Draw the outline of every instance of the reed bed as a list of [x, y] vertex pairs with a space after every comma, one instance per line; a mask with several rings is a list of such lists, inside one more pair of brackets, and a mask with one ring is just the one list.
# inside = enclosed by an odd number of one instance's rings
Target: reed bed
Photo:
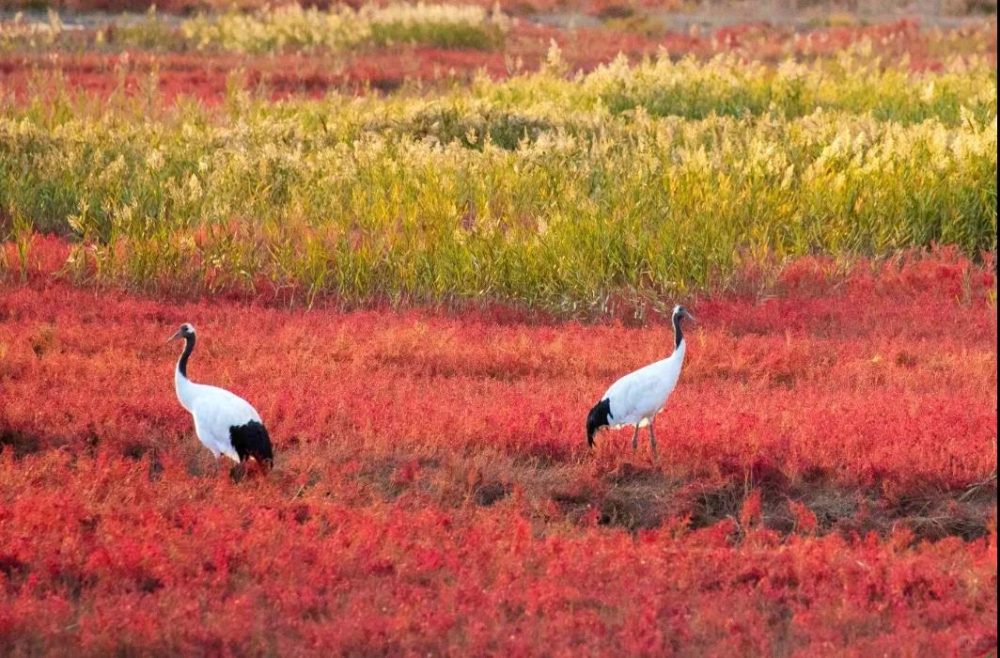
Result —
[[49, 9], [46, 18], [27, 18], [22, 13], [0, 23], [0, 52], [39, 49], [92, 49], [104, 47], [135, 47], [156, 50], [188, 50], [245, 53], [272, 53], [294, 51], [340, 52], [398, 44], [416, 44], [446, 48], [492, 49], [501, 45], [511, 20], [497, 10], [489, 11], [476, 5], [397, 3], [381, 6], [368, 3], [355, 9], [345, 5], [337, 5], [325, 10], [293, 4], [276, 7], [267, 6], [249, 13], [237, 11], [205, 14], [179, 19], [158, 14], [154, 6], [143, 16], [108, 20], [87, 28], [65, 24], [58, 12]]
[[940, 244], [953, 245], [973, 257], [996, 249], [996, 72], [987, 62], [961, 59], [936, 73], [881, 66], [856, 52], [833, 61], [765, 66], [722, 56], [707, 62], [662, 59], [631, 65], [622, 59], [588, 74], [566, 75], [555, 50], [543, 70], [499, 82], [480, 79], [473, 86], [429, 97], [412, 91], [386, 96], [340, 96], [274, 103], [234, 88], [221, 109], [184, 102], [165, 108], [152, 93], [98, 105], [65, 92], [27, 105], [8, 104], [0, 121], [0, 195], [9, 225], [63, 234], [75, 243], [68, 270], [81, 279], [114, 280], [134, 287], [192, 291], [253, 290], [263, 282], [289, 288], [305, 301], [328, 295], [355, 302], [377, 299], [424, 301], [485, 298], [571, 311], [601, 307], [615, 294], [654, 300], [665, 294], [727, 285], [746, 266], [772, 268], [801, 255], [878, 256]]

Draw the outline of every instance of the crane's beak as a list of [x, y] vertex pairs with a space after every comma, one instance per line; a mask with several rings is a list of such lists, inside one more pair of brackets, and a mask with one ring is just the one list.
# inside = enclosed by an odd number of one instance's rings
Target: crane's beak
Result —
[[693, 323], [697, 324], [697, 320], [696, 319], [690, 312], [686, 312], [686, 317]]
[[170, 338], [168, 338], [166, 342], [170, 342], [179, 338], [183, 337], [180, 330], [179, 330], [173, 334]]

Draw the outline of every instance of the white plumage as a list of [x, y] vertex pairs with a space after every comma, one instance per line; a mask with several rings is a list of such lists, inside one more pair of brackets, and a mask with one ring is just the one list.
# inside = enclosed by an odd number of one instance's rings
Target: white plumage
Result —
[[221, 454], [237, 462], [243, 462], [252, 457], [267, 468], [273, 461], [273, 454], [269, 436], [257, 411], [244, 399], [222, 388], [192, 382], [187, 375], [187, 363], [195, 344], [195, 331], [192, 325], [185, 323], [171, 339], [184, 338], [186, 345], [175, 369], [174, 380], [177, 397], [181, 404], [193, 417], [197, 436], [203, 445], [208, 448], [217, 460]]
[[686, 342], [683, 335], [681, 324], [684, 319], [694, 319], [683, 306], [675, 306], [672, 318], [675, 335], [675, 349], [668, 358], [658, 361], [625, 375], [612, 384], [596, 405], [589, 412], [587, 422], [588, 445], [593, 446], [594, 433], [602, 427], [607, 426], [615, 429], [630, 425], [635, 426], [632, 442], [633, 450], [637, 449], [639, 428], [649, 427], [650, 443], [654, 456], [658, 452], [653, 426], [654, 418], [663, 408], [677, 384], [681, 372], [686, 351]]

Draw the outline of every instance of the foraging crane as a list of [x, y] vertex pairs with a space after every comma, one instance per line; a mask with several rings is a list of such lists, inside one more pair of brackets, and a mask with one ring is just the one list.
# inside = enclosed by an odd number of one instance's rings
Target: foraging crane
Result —
[[187, 377], [187, 363], [195, 345], [196, 337], [195, 328], [186, 322], [167, 342], [183, 337], [186, 345], [175, 369], [175, 390], [181, 405], [193, 416], [196, 434], [201, 442], [213, 453], [217, 464], [220, 453], [239, 463], [245, 462], [250, 458], [255, 459], [265, 470], [273, 465], [273, 453], [270, 439], [258, 413], [247, 401], [226, 390], [212, 386], [194, 383]]
[[688, 319], [694, 321], [694, 317], [682, 306], [678, 305], [673, 309], [672, 320], [675, 337], [675, 349], [669, 357], [641, 368], [622, 377], [613, 384], [590, 411], [587, 420], [587, 440], [590, 447], [594, 446], [594, 434], [603, 426], [618, 428], [628, 425], [635, 425], [632, 441], [633, 452], [637, 449], [639, 429], [648, 425], [650, 442], [653, 455], [657, 457], [657, 445], [653, 427], [654, 417], [664, 406], [675, 387], [680, 375], [686, 350], [686, 345], [681, 326], [683, 320]]

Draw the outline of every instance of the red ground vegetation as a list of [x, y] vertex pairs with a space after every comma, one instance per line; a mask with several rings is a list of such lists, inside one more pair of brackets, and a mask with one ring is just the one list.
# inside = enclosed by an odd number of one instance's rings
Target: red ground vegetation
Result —
[[[10, 656], [60, 651], [307, 655], [312, 653], [514, 655], [882, 654], [978, 655], [996, 648], [996, 320], [994, 271], [948, 254], [883, 265], [860, 264], [845, 276], [826, 262], [807, 260], [788, 268], [766, 295], [688, 299], [698, 317], [681, 383], [658, 424], [663, 461], [626, 449], [629, 431], [602, 434], [593, 454], [585, 448], [585, 412], [616, 376], [670, 351], [670, 327], [534, 322], [516, 311], [296, 311], [223, 300], [171, 301], [73, 287], [54, 274], [61, 246], [41, 240], [26, 282], [10, 271], [0, 293], [0, 646]], [[269, 476], [215, 475], [173, 393], [171, 373], [178, 346], [163, 343], [181, 321], [193, 321], [202, 336], [190, 366], [193, 378], [232, 388], [257, 405], [276, 440], [277, 467]]]
[[183, 95], [214, 103], [224, 99], [229, 76], [238, 71], [247, 87], [275, 99], [293, 95], [318, 96], [335, 89], [356, 92], [366, 90], [389, 91], [408, 82], [467, 81], [481, 71], [498, 80], [518, 70], [537, 70], [553, 41], [560, 45], [564, 59], [572, 70], [588, 71], [623, 54], [634, 60], [665, 50], [673, 56], [694, 55], [702, 58], [730, 51], [756, 60], [775, 61], [788, 57], [832, 56], [865, 39], [872, 43], [874, 52], [891, 61], [906, 56], [915, 70], [940, 68], [943, 58], [958, 51], [996, 58], [996, 30], [983, 26], [956, 31], [953, 40], [946, 44], [916, 22], [907, 20], [877, 25], [797, 31], [790, 27], [761, 24], [737, 25], [703, 33], [696, 31], [685, 33], [661, 30], [640, 19], [628, 19], [611, 28], [558, 29], [520, 21], [508, 37], [505, 47], [495, 52], [400, 46], [339, 55], [294, 53], [262, 56], [212, 53], [160, 53], [133, 51], [123, 58], [122, 53], [100, 52], [16, 53], [0, 54], [0, 90], [20, 98], [35, 98], [59, 87], [105, 97], [124, 83], [126, 93], [139, 93], [151, 84], [168, 103]]
[[480, 69], [501, 78], [506, 72], [503, 54], [478, 51], [448, 51], [432, 47], [375, 52], [362, 56], [329, 57], [292, 54], [260, 57], [224, 54], [172, 54], [130, 53], [124, 60], [122, 55], [93, 53], [49, 55], [28, 55], [0, 57], [0, 88], [19, 99], [35, 99], [64, 90], [105, 97], [120, 89], [131, 95], [143, 93], [152, 87], [164, 103], [171, 103], [183, 95], [215, 105], [224, 99], [231, 80], [242, 81], [246, 88], [275, 100], [291, 96], [320, 97], [333, 89], [359, 93], [365, 90], [388, 91], [400, 87], [407, 80], [431, 82], [447, 79], [468, 80]]

